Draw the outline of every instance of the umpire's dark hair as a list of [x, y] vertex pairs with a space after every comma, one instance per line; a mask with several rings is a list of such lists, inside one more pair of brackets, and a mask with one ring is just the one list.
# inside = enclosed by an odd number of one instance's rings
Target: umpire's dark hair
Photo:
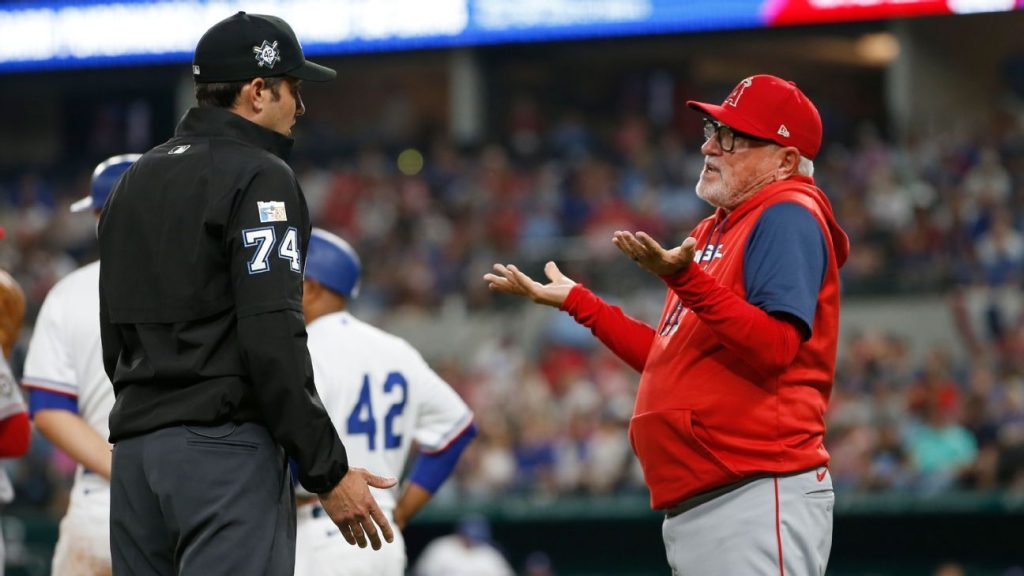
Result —
[[[226, 82], [196, 83], [194, 91], [199, 107], [232, 108], [243, 87], [253, 80], [240, 81]], [[270, 89], [275, 101], [279, 96], [279, 87], [284, 77], [270, 77], [264, 79], [265, 86]]]

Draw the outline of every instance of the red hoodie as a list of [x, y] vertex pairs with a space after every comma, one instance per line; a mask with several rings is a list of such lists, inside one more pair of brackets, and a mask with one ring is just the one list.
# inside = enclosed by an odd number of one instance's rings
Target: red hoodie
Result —
[[[693, 233], [703, 256], [700, 265], [691, 265], [672, 277], [664, 278], [669, 287], [658, 331], [631, 319], [577, 285], [562, 306], [622, 358], [642, 372], [629, 438], [642, 465], [654, 509], [666, 509], [685, 499], [759, 473], [791, 473], [825, 465], [830, 458], [823, 444], [824, 416], [833, 380], [839, 321], [839, 269], [850, 251], [847, 237], [835, 221], [828, 200], [809, 178], [795, 177], [767, 186], [730, 213], [720, 210], [697, 226]], [[828, 263], [818, 296], [810, 339], [799, 343], [798, 331], [746, 302], [743, 268], [745, 244], [764, 210], [783, 201], [803, 205], [818, 221], [829, 249]]]

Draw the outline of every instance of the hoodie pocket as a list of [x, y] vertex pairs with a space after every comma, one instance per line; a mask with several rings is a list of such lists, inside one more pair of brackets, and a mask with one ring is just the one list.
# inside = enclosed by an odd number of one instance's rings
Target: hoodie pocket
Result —
[[738, 480], [740, 477], [694, 434], [694, 424], [692, 410], [668, 410], [640, 414], [632, 418], [630, 428], [630, 440], [642, 466], [646, 481], [650, 488], [654, 507], [661, 508], [706, 490]]

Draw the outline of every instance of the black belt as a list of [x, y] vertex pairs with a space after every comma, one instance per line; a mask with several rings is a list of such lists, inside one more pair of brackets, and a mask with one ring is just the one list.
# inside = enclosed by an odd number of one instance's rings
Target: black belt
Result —
[[761, 479], [775, 477], [780, 478], [800, 475], [817, 468], [788, 473], [776, 474], [759, 474], [745, 478], [739, 481], [715, 488], [692, 497], [682, 500], [671, 507], [665, 510], [666, 518], [670, 519], [697, 507], [712, 500], [736, 490], [748, 484]]
[[718, 487], [683, 500], [671, 507], [665, 510], [666, 514], [666, 518], [670, 519], [695, 508], [701, 505], [738, 489], [748, 484], [760, 479], [771, 477], [771, 475], [765, 474], [749, 477], [733, 483]]

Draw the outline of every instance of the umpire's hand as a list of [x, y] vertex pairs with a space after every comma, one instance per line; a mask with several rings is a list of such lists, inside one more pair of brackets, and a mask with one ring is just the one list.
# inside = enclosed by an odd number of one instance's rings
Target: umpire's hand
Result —
[[368, 537], [373, 550], [379, 550], [382, 545], [375, 523], [380, 527], [386, 541], [390, 544], [394, 539], [393, 531], [386, 517], [369, 491], [368, 486], [385, 489], [394, 486], [398, 479], [377, 476], [362, 468], [350, 468], [340, 482], [329, 492], [319, 495], [322, 506], [337, 526], [348, 543], [365, 549]]

